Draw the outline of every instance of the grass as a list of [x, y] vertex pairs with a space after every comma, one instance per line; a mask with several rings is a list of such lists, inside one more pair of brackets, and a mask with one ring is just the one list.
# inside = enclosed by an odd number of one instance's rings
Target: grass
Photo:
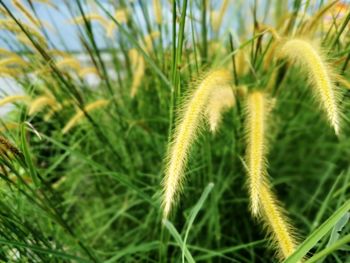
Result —
[[[288, 5], [281, 1], [128, 1], [122, 0], [110, 5], [100, 1], [68, 1], [59, 5], [54, 1], [0, 1], [0, 78], [4, 83], [1, 89], [0, 107], [12, 104], [12, 111], [0, 119], [0, 262], [289, 262], [297, 262], [303, 258], [307, 262], [349, 262], [350, 177], [349, 93], [345, 85], [350, 81], [349, 68], [349, 5], [340, 1], [333, 2], [292, 0]], [[249, 189], [244, 159], [247, 147], [244, 125], [246, 119], [244, 111], [247, 96], [258, 89], [269, 95], [273, 106], [266, 133], [268, 186], [276, 193], [273, 202], [288, 214], [288, 220], [296, 231], [298, 244], [292, 255], [284, 259], [275, 257], [275, 243], [266, 234], [263, 222], [251, 216]], [[188, 154], [182, 191], [167, 220], [162, 218], [162, 181], [165, 175], [167, 150], [180, 121], [182, 105], [187, 105], [193, 90], [206, 73], [222, 67], [232, 76], [233, 103], [226, 95], [220, 95], [230, 100], [225, 111], [220, 108], [216, 118], [220, 121], [213, 134], [205, 120]], [[322, 59], [332, 71], [329, 77], [339, 92], [337, 113], [341, 119], [341, 129], [337, 137], [327, 121], [331, 116], [316, 103], [326, 101], [311, 95], [317, 73], [308, 77], [307, 70], [276, 54], [286, 40], [307, 39], [310, 48], [321, 46]], [[71, 33], [66, 33], [53, 13], [63, 15]], [[11, 94], [10, 85], [19, 85], [22, 93]], [[200, 114], [208, 115], [205, 102]], [[46, 20], [42, 18], [42, 12], [49, 14]], [[78, 49], [69, 47], [73, 43]]]

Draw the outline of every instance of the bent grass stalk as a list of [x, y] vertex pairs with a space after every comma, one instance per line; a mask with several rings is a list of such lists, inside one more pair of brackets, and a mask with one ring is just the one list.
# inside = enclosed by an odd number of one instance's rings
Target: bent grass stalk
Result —
[[163, 217], [167, 219], [178, 194], [181, 190], [185, 167], [190, 149], [197, 136], [198, 132], [205, 110], [205, 108], [212, 93], [218, 88], [226, 86], [229, 86], [232, 81], [231, 73], [226, 70], [215, 70], [208, 73], [199, 83], [197, 87], [189, 96], [187, 100], [184, 104], [179, 118], [176, 127], [173, 138], [167, 153], [166, 162], [165, 177], [162, 183], [163, 187], [162, 208], [163, 206]]
[[267, 99], [265, 94], [259, 91], [255, 91], [248, 95], [246, 107], [246, 140], [247, 144], [246, 157], [246, 161], [248, 173], [248, 182], [252, 214], [256, 217], [259, 213], [260, 197], [259, 197], [266, 172], [266, 160], [265, 160], [267, 151], [266, 140], [266, 123], [268, 112], [269, 112]]
[[298, 62], [305, 70], [308, 73], [311, 84], [314, 89], [315, 97], [320, 103], [327, 116], [328, 121], [333, 128], [336, 135], [339, 135], [340, 129], [340, 124], [339, 95], [338, 91], [334, 83], [332, 78], [334, 74], [332, 70], [323, 57], [316, 46], [307, 41], [300, 39], [291, 39], [283, 44], [280, 51], [281, 56], [286, 57], [291, 60]]
[[83, 118], [85, 113], [83, 112], [89, 112], [95, 109], [105, 106], [109, 103], [109, 101], [102, 99], [89, 104], [86, 107], [85, 105], [84, 111], [82, 110], [78, 110], [76, 114], [71, 118], [62, 130], [63, 135], [64, 134], [66, 133], [73, 127]]

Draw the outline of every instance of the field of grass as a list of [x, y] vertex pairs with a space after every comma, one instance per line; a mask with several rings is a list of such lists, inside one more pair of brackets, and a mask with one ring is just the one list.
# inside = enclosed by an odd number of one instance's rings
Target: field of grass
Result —
[[0, 120], [0, 262], [287, 262], [350, 262], [350, 114], [350, 5], [349, 1], [275, 0], [250, 1], [210, 0], [99, 1], [95, 0], [0, 0], [0, 111], [11, 104], [13, 109]]

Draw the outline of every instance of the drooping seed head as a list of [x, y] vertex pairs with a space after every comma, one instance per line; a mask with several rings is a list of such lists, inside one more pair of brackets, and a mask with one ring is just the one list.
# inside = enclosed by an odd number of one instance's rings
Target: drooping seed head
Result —
[[260, 194], [260, 198], [262, 214], [262, 219], [266, 227], [271, 234], [273, 244], [277, 247], [278, 253], [279, 258], [284, 259], [291, 255], [295, 250], [297, 246], [297, 242], [295, 239], [294, 229], [285, 215], [286, 213], [279, 203], [277, 199], [271, 190], [267, 180], [262, 184]]
[[162, 10], [161, 1], [159, 0], [153, 0], [153, 6], [154, 10], [155, 20], [158, 25], [161, 25], [162, 23]]
[[254, 91], [248, 95], [246, 107], [246, 119], [245, 123], [247, 148], [246, 153], [246, 165], [248, 172], [248, 185], [250, 194], [250, 198], [252, 214], [256, 216], [259, 214], [260, 207], [259, 196], [266, 173], [266, 163], [267, 145], [266, 141], [267, 127], [267, 121], [270, 108], [268, 100], [265, 94], [260, 91]]
[[41, 110], [44, 106], [49, 105], [54, 108], [55, 106], [56, 108], [57, 103], [55, 99], [48, 96], [39, 96], [39, 97], [32, 101], [29, 108], [28, 115], [32, 115]]
[[326, 61], [316, 45], [301, 39], [291, 39], [282, 44], [280, 51], [281, 56], [294, 61], [298, 62], [309, 76], [310, 81], [314, 91], [315, 97], [319, 102], [323, 110], [326, 114], [328, 120], [337, 135], [340, 133], [340, 114], [339, 93], [333, 79], [334, 74], [331, 68]]
[[229, 86], [224, 86], [213, 91], [207, 106], [206, 111], [206, 115], [208, 120], [209, 126], [211, 132], [214, 133], [216, 132], [221, 120], [223, 112], [229, 109], [234, 106], [235, 102], [235, 99], [233, 91], [231, 87]]
[[28, 100], [28, 96], [22, 95], [10, 95], [12, 96], [8, 96], [0, 100], [0, 106], [1, 106], [5, 105], [9, 103], [13, 103], [19, 101], [24, 101]]
[[130, 94], [131, 98], [135, 97], [138, 91], [138, 89], [141, 84], [145, 71], [145, 61], [143, 56], [135, 49], [130, 49], [129, 52], [129, 57], [133, 71], [134, 71], [133, 77], [130, 90]]
[[91, 103], [84, 107], [84, 111], [79, 109], [74, 116], [70, 119], [62, 130], [63, 135], [64, 134], [66, 133], [79, 122], [80, 119], [84, 117], [86, 111], [86, 113], [87, 113], [91, 111], [104, 106], [108, 104], [110, 102], [104, 99], [101, 99]]
[[177, 123], [173, 138], [169, 147], [166, 159], [165, 177], [163, 181], [163, 194], [162, 199], [163, 217], [167, 218], [174, 203], [182, 187], [182, 182], [184, 178], [184, 173], [187, 160], [190, 149], [198, 134], [199, 127], [201, 126], [205, 111], [205, 107], [210, 99], [211, 94], [218, 88], [230, 85], [232, 81], [231, 73], [226, 70], [215, 70], [208, 73], [198, 84], [195, 90], [191, 92], [183, 106]]

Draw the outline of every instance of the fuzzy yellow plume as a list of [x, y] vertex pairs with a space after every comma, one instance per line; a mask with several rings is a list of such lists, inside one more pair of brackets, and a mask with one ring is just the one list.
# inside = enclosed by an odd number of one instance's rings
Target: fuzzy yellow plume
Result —
[[149, 34], [144, 36], [145, 48], [145, 49], [148, 53], [152, 51], [153, 49], [153, 41], [160, 36], [160, 33], [158, 31], [154, 31]]
[[13, 103], [19, 101], [23, 101], [28, 99], [28, 96], [22, 95], [11, 95], [13, 96], [8, 96], [0, 100], [0, 106], [1, 106], [5, 105], [9, 103]]
[[[108, 24], [107, 20], [99, 14], [95, 13], [90, 13], [92, 14], [85, 14], [84, 16], [80, 16], [76, 17], [73, 19], [69, 21], [69, 23], [74, 24], [80, 25], [85, 23], [85, 21], [86, 20], [88, 21], [92, 21], [94, 20], [99, 22], [105, 28], [107, 28]], [[84, 21], [84, 17], [85, 17], [85, 19]]]
[[11, 51], [3, 48], [0, 48], [0, 55], [8, 55], [15, 54]]
[[79, 60], [73, 57], [67, 56], [69, 57], [64, 57], [64, 58], [57, 62], [56, 61], [56, 66], [60, 69], [66, 69], [64, 68], [68, 67], [78, 72], [80, 71], [81, 66]]
[[6, 152], [12, 153], [13, 155], [17, 155], [17, 156], [21, 155], [21, 152], [17, 147], [4, 137], [2, 136], [0, 136], [0, 154], [4, 154]]
[[40, 23], [31, 13], [27, 8], [26, 6], [21, 3], [21, 1], [17, 0], [12, 0], [13, 5], [17, 8], [16, 9], [20, 11], [23, 15], [24, 16], [35, 25], [38, 27], [40, 27]]
[[246, 110], [246, 139], [247, 143], [246, 162], [248, 173], [248, 181], [252, 214], [258, 216], [260, 208], [259, 196], [266, 173], [266, 160], [265, 162], [266, 154], [266, 123], [269, 112], [269, 107], [270, 107], [265, 94], [259, 91], [255, 91], [248, 95]]
[[7, 13], [6, 9], [1, 6], [0, 9], [0, 15], [7, 16], [8, 13]]
[[125, 23], [127, 22], [128, 14], [126, 9], [119, 9], [115, 11], [114, 18], [120, 23]]
[[213, 11], [212, 16], [212, 26], [214, 31], [217, 32], [219, 31], [222, 23], [223, 18], [227, 10], [229, 2], [228, 0], [224, 0], [221, 6], [219, 11]]
[[12, 77], [17, 76], [22, 73], [17, 69], [4, 67], [0, 67], [0, 76], [2, 76], [3, 75]]
[[267, 182], [264, 182], [261, 187], [260, 196], [261, 202], [262, 214], [264, 222], [268, 228], [272, 235], [273, 241], [278, 248], [280, 258], [283, 259], [287, 258], [288, 256], [292, 254], [297, 246], [297, 242], [295, 240], [292, 227], [286, 218], [284, 210], [279, 206], [276, 198], [268, 186]]
[[206, 109], [206, 113], [210, 129], [212, 133], [216, 132], [221, 120], [222, 114], [224, 111], [229, 109], [234, 106], [235, 102], [235, 99], [233, 91], [231, 87], [229, 86], [225, 86], [227, 87], [222, 87], [217, 89], [213, 91], [209, 102]]
[[196, 89], [189, 96], [182, 108], [181, 115], [177, 123], [173, 138], [167, 153], [166, 162], [165, 177], [163, 181], [163, 196], [162, 201], [163, 217], [167, 218], [179, 192], [184, 178], [184, 171], [190, 149], [198, 134], [198, 130], [205, 113], [205, 108], [213, 91], [222, 87], [229, 86], [232, 81], [231, 73], [226, 70], [214, 70], [207, 74], [199, 83]]
[[89, 74], [93, 74], [98, 75], [98, 72], [96, 68], [94, 67], [85, 67], [87, 68], [83, 68], [79, 70], [78, 75], [81, 77], [83, 77]]
[[325, 15], [330, 14], [331, 19], [328, 20], [330, 21], [325, 21], [330, 23], [328, 25], [326, 24], [326, 28], [330, 29], [328, 28], [332, 25], [330, 24], [336, 23], [339, 13], [340, 10], [334, 10], [338, 5], [339, 4], [339, 0], [334, 0], [336, 1], [329, 1], [329, 3], [325, 5], [314, 14], [306, 24], [306, 26], [300, 30], [301, 32], [305, 34], [309, 34], [319, 25], [325, 26], [324, 25], [321, 20], [322, 20]]
[[84, 107], [84, 111], [79, 109], [75, 115], [70, 119], [63, 129], [62, 132], [64, 134], [66, 133], [79, 122], [80, 119], [84, 117], [85, 113], [83, 112], [89, 112], [95, 109], [105, 106], [109, 103], [109, 101], [102, 99], [101, 99], [91, 103]]
[[[28, 37], [27, 37], [19, 26], [11, 19], [1, 19], [0, 22], [0, 28], [2, 28], [12, 32], [16, 34], [16, 37], [21, 36], [22, 39], [25, 38], [29, 41]], [[46, 40], [42, 34], [37, 30], [33, 27], [19, 20], [21, 24], [21, 25], [27, 32], [31, 34], [33, 38], [46, 47], [47, 47], [47, 43]]]
[[273, 38], [277, 41], [280, 41], [281, 39], [281, 38], [276, 29], [276, 28], [273, 27], [268, 25], [263, 24], [259, 24], [259, 31], [262, 32], [267, 32], [271, 34]]
[[[114, 18], [119, 24], [126, 23], [127, 21], [127, 10], [125, 9], [118, 9], [115, 11]], [[110, 21], [107, 26], [106, 29], [106, 36], [110, 38], [113, 36], [113, 33], [116, 28], [117, 25], [116, 24], [114, 21]]]
[[28, 115], [32, 115], [37, 112], [41, 110], [44, 106], [49, 105], [54, 108], [54, 106], [55, 108], [57, 103], [55, 99], [47, 96], [41, 96], [37, 98], [30, 103], [29, 112], [28, 110]]
[[16, 55], [10, 57], [8, 57], [0, 60], [0, 67], [4, 67], [10, 65], [15, 65], [13, 64], [24, 66], [28, 65], [27, 64], [27, 62], [20, 57]]
[[50, 1], [52, 0], [34, 0], [34, 2], [35, 2], [48, 5], [52, 7], [57, 7]]
[[280, 53], [282, 56], [295, 61], [302, 65], [305, 71], [308, 73], [311, 84], [313, 86], [316, 99], [320, 101], [321, 106], [326, 114], [329, 122], [337, 135], [340, 133], [340, 118], [339, 101], [338, 103], [339, 95], [338, 91], [334, 83], [332, 78], [334, 74], [331, 69], [319, 51], [319, 49], [316, 45], [301, 39], [291, 39], [283, 44], [281, 48]]
[[335, 77], [337, 78], [336, 79], [338, 83], [342, 86], [343, 86], [348, 89], [350, 89], [350, 83], [347, 79], [340, 75], [339, 75]]
[[244, 47], [239, 49], [238, 48], [236, 55], [235, 54], [236, 60], [236, 70], [238, 75], [241, 76], [247, 74], [247, 73], [249, 69], [249, 61], [247, 57], [246, 49]]
[[153, 5], [155, 18], [155, 22], [159, 25], [163, 24], [162, 23], [162, 14], [161, 1], [159, 0], [153, 0]]
[[[33, 43], [27, 36], [27, 35], [22, 32], [16, 34], [16, 39], [23, 44], [29, 48], [31, 48], [34, 50], [36, 50], [37, 49], [35, 45]], [[46, 48], [48, 47], [46, 40], [42, 37], [37, 37], [34, 35], [33, 34], [34, 41], [38, 42], [39, 45]]]
[[139, 58], [140, 55], [139, 54], [136, 48], [133, 48], [129, 50], [128, 53], [129, 59], [132, 66], [133, 67], [137, 65]]
[[10, 122], [12, 123], [5, 123], [1, 126], [0, 127], [0, 132], [5, 132], [5, 131], [17, 128], [20, 126], [18, 123]]
[[139, 87], [143, 78], [145, 70], [145, 61], [142, 55], [138, 53], [136, 49], [131, 49], [129, 52], [129, 56], [134, 73], [130, 91], [130, 96], [133, 98], [137, 93]]
[[66, 101], [62, 104], [57, 103], [55, 106], [56, 107], [51, 108], [44, 116], [44, 121], [49, 121], [55, 113], [61, 110], [64, 106], [67, 106], [71, 103]]

